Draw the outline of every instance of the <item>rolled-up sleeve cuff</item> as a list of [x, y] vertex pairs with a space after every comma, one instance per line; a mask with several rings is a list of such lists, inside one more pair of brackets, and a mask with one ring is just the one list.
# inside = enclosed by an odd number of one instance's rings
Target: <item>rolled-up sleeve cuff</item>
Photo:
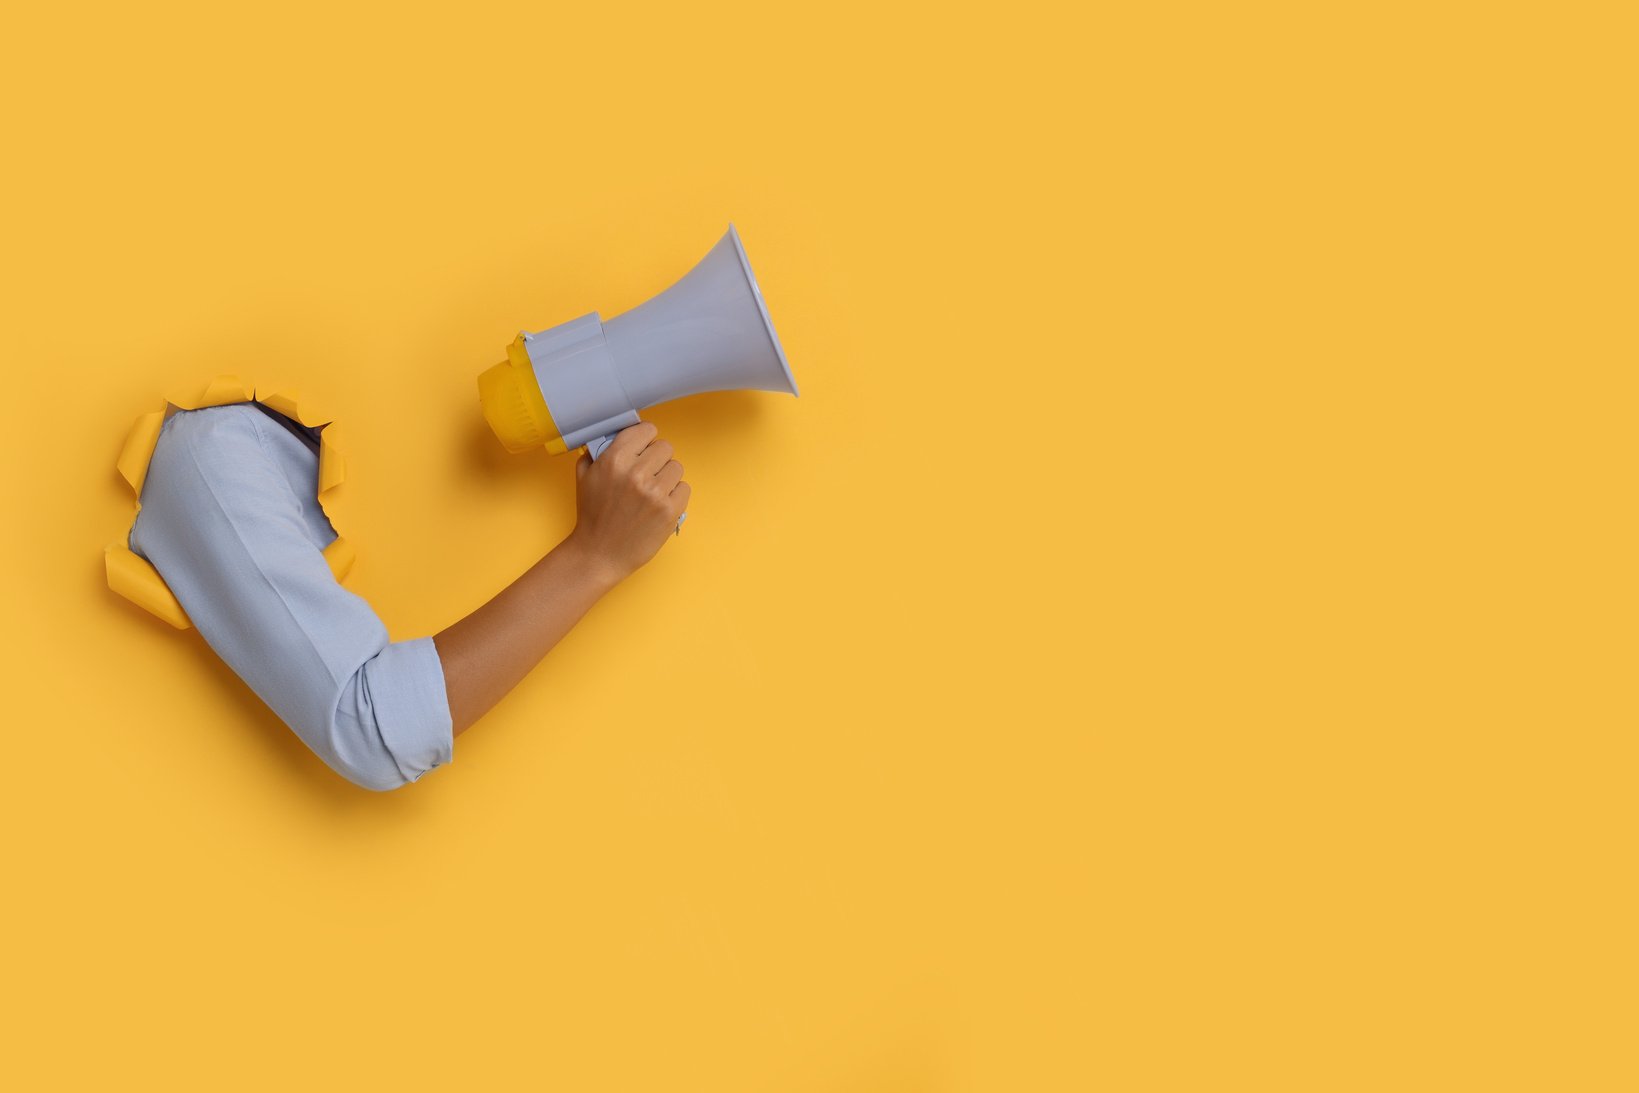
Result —
[[453, 726], [441, 661], [433, 638], [429, 636], [390, 644], [365, 666], [371, 678], [370, 692], [381, 737], [405, 781], [415, 781], [430, 770], [450, 762], [453, 756]]

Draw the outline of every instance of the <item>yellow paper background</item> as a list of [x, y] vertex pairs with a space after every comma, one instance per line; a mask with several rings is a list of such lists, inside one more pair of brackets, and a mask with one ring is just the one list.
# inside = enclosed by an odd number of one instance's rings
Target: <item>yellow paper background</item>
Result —
[[[40, 5], [4, 17], [0, 333], [5, 389], [5, 940], [2, 1076], [12, 1088], [746, 1090], [1632, 1089], [1635, 785], [1633, 28], [1618, 5], [767, 5], [295, 4]], [[113, 463], [132, 417], [225, 371], [329, 406], [350, 464], [333, 513], [360, 556], [350, 581], [401, 639], [433, 632], [483, 601], [570, 526], [570, 461], [506, 456], [479, 418], [474, 379], [518, 330], [631, 307], [682, 274], [733, 220], [740, 228], [805, 395], [707, 396], [654, 412], [697, 486], [685, 534], [604, 604], [422, 784], [376, 797], [331, 776], [205, 647], [108, 592], [100, 550], [131, 514]]]

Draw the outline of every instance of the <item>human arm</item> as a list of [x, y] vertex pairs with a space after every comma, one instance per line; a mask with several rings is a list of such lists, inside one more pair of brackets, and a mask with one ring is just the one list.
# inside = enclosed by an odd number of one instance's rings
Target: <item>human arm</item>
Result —
[[522, 678], [604, 592], [656, 553], [689, 499], [681, 469], [651, 424], [627, 429], [594, 466], [584, 459], [577, 467], [577, 524], [572, 536], [486, 605], [437, 636], [390, 643], [386, 628], [367, 602], [335, 581], [322, 550], [335, 536], [312, 494], [317, 462], [290, 433], [274, 427], [248, 403], [178, 412], [164, 423], [146, 477], [129, 547], [156, 567], [204, 640], [327, 765], [355, 784], [378, 791], [397, 788], [452, 760], [454, 732], [466, 728]]

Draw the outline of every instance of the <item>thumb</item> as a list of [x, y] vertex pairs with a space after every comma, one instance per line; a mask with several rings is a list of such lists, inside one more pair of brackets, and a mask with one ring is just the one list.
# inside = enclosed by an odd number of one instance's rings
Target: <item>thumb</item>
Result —
[[583, 478], [592, 465], [593, 461], [589, 453], [583, 451], [576, 463], [575, 467], [577, 480]]

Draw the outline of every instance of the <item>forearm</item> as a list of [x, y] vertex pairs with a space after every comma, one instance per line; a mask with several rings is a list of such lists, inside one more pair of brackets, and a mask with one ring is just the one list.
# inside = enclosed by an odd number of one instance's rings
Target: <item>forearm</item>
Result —
[[442, 662], [454, 733], [459, 734], [479, 719], [531, 671], [551, 649], [619, 579], [619, 572], [571, 536], [481, 607], [435, 636], [434, 640]]
[[587, 453], [577, 460], [577, 519], [574, 533], [484, 606], [433, 637], [443, 668], [453, 732], [459, 735], [505, 696], [614, 584], [650, 560], [674, 532], [691, 494], [680, 463], [671, 459], [672, 449], [650, 422], [623, 429], [596, 464]]

